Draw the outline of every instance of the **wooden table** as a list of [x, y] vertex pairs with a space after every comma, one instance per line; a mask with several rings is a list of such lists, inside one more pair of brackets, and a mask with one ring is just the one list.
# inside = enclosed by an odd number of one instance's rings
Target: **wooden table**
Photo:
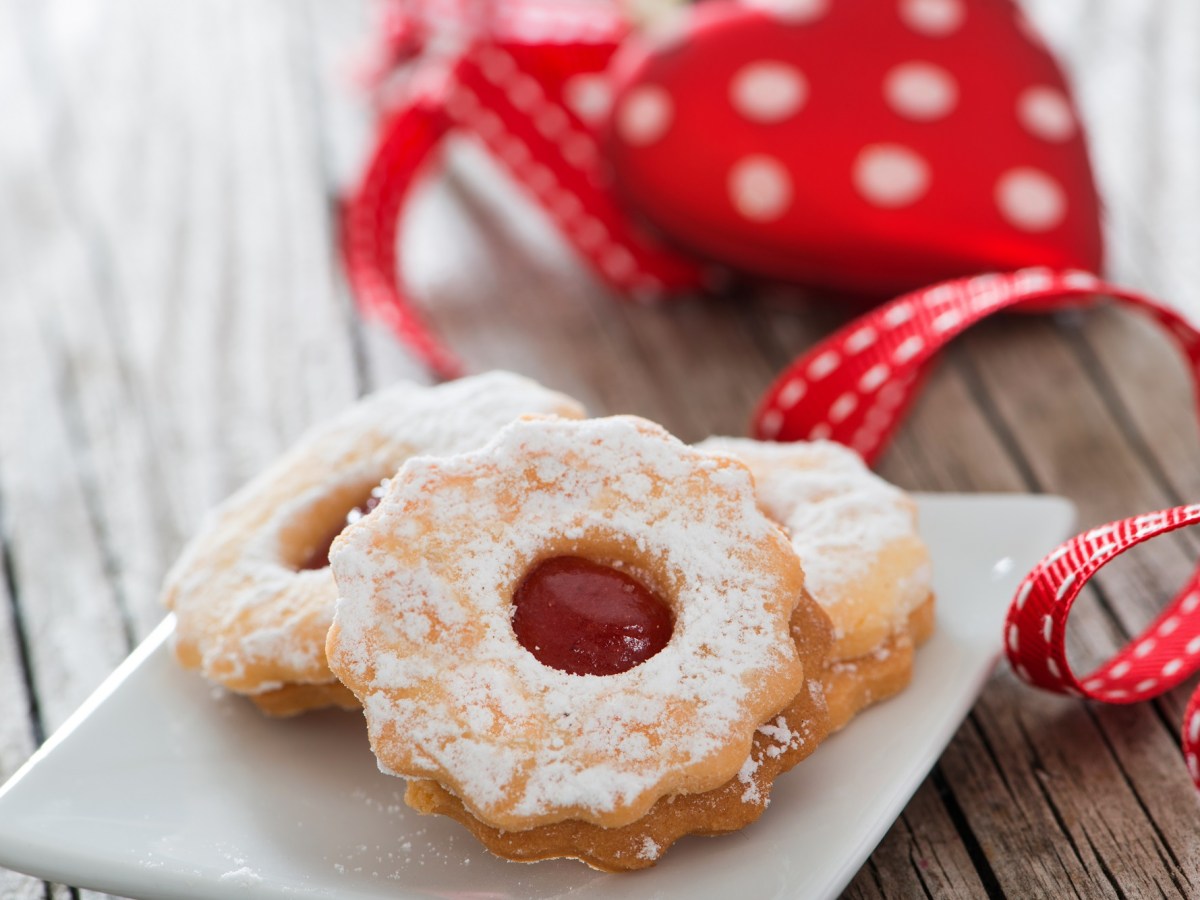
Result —
[[[276, 455], [298, 432], [371, 388], [420, 373], [388, 333], [356, 316], [333, 251], [335, 199], [362, 159], [370, 118], [345, 73], [369, 21], [361, 3], [285, 0], [2, 2], [0, 15], [0, 684], [0, 777], [12, 772], [159, 620], [158, 583], [203, 512]], [[1200, 812], [1178, 751], [1177, 731], [1189, 686], [1152, 703], [1119, 709], [1063, 699], [1024, 688], [1002, 667], [934, 770], [848, 890], [849, 896], [1200, 896]], [[425, 190], [406, 232], [413, 279], [438, 328], [475, 368], [508, 366], [578, 396], [596, 413], [633, 412], [659, 420], [685, 439], [742, 431], [751, 403], [790, 357], [846, 318], [836, 305], [787, 290], [645, 307], [623, 305], [587, 276], [539, 217], [514, 213], [518, 196], [466, 150], [456, 175]], [[1106, 307], [1080, 315], [1011, 318], [979, 327], [953, 347], [880, 470], [912, 490], [1061, 492], [1078, 502], [1082, 526], [1200, 498], [1191, 388], [1162, 337], [1137, 318]], [[1200, 314], [1200, 5], [1191, 0], [1038, 0], [1032, 12], [1062, 54], [1080, 95], [1108, 208], [1110, 275]], [[1079, 667], [1102, 659], [1150, 619], [1197, 559], [1196, 534], [1159, 539], [1104, 573], [1073, 619], [1072, 650]], [[0, 894], [19, 898], [76, 895], [75, 890], [0, 871]]]

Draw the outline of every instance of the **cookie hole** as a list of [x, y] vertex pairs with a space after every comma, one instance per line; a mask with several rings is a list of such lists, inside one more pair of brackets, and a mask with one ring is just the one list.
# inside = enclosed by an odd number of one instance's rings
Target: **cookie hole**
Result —
[[519, 643], [544, 665], [570, 674], [613, 675], [632, 669], [662, 651], [672, 636], [674, 623], [670, 607], [657, 593], [625, 571], [579, 557], [563, 556], [546, 559], [528, 573], [514, 592], [512, 626]]
[[382, 501], [389, 480], [385, 479], [358, 494], [358, 499], [350, 501], [349, 506], [344, 499], [341, 503], [326, 504], [321, 508], [315, 509], [313, 519], [305, 530], [308, 535], [315, 536], [302, 543], [294, 567], [297, 571], [318, 570], [329, 566], [329, 552], [336, 537], [348, 526], [372, 511]]

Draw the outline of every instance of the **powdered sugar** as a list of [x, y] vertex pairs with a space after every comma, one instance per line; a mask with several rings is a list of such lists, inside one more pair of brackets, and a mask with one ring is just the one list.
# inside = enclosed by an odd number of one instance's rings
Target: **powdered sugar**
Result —
[[766, 723], [759, 726], [758, 731], [774, 742], [767, 745], [764, 751], [768, 757], [777, 757], [786, 749], [791, 746], [792, 742], [798, 738], [788, 726], [784, 717], [780, 716], [772, 723]]
[[[764, 758], [776, 759], [787, 751], [799, 747], [809, 739], [810, 734], [806, 732], [806, 726], [800, 726], [802, 730], [793, 730], [785, 717], [781, 715], [759, 726], [756, 731], [767, 740], [756, 742], [752, 752], [737, 773], [738, 780], [745, 788], [740, 798], [743, 803], [765, 806], [769, 803], [769, 798], [764, 792], [755, 776], [762, 765]], [[824, 703], [820, 682], [814, 679], [808, 682], [810, 692], [816, 686], [820, 702]]]
[[[794, 547], [804, 566], [806, 585], [813, 596], [832, 615], [836, 629], [840, 625], [835, 609], [878, 563], [886, 548], [901, 541], [915, 541], [915, 507], [904, 493], [869, 471], [858, 455], [842, 445], [826, 441], [787, 443], [760, 442], [747, 439], [711, 438], [696, 445], [701, 449], [742, 459], [754, 474], [758, 499], [765, 512], [788, 529]], [[894, 627], [902, 628], [910, 613], [930, 595], [930, 571], [926, 560], [896, 580], [889, 602]]]
[[294, 682], [322, 683], [334, 680], [325, 663], [324, 641], [332, 616], [336, 591], [329, 569], [295, 571], [307, 548], [296, 542], [319, 540], [368, 491], [414, 454], [447, 454], [480, 446], [502, 426], [526, 413], [582, 415], [584, 411], [573, 401], [512, 373], [494, 372], [433, 387], [402, 383], [372, 395], [305, 434], [287, 454], [211, 513], [166, 580], [165, 601], [180, 615], [176, 646], [209, 678], [242, 693], [258, 694]]
[[643, 859], [657, 859], [661, 852], [661, 848], [659, 844], [647, 835], [643, 840], [642, 845], [639, 851], [639, 857]]
[[219, 877], [219, 881], [222, 885], [241, 888], [250, 888], [260, 884], [263, 880], [262, 876], [255, 872], [248, 866], [242, 866], [237, 869], [225, 872]]
[[[572, 817], [606, 823], [636, 819], [658, 797], [697, 777], [713, 788], [738, 773], [758, 723], [788, 703], [803, 684], [788, 625], [801, 575], [781, 533], [756, 507], [750, 476], [742, 466], [689, 449], [652, 424], [628, 416], [578, 422], [548, 419], [514, 422], [480, 451], [443, 459], [413, 458], [403, 466], [377, 510], [342, 534], [331, 557], [340, 595], [330, 649], [330, 664], [363, 701], [374, 748], [387, 769], [442, 781], [485, 821], [505, 828]], [[669, 601], [675, 616], [674, 636], [659, 654], [626, 672], [609, 676], [571, 675], [544, 665], [518, 644], [510, 623], [512, 592], [531, 566], [554, 555], [594, 555], [606, 547], [604, 563], [625, 566]]]
[[745, 787], [740, 799], [743, 803], [754, 804], [762, 804], [765, 798], [754, 776], [761, 764], [760, 760], [752, 753], [745, 761], [737, 773], [737, 778]]

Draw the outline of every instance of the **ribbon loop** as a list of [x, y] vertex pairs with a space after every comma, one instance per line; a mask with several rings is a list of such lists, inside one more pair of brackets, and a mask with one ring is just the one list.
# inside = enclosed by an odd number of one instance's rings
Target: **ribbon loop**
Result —
[[[463, 57], [455, 72], [448, 110], [458, 125], [479, 137], [515, 180], [525, 186], [580, 255], [611, 286], [636, 298], [654, 298], [669, 290], [694, 287], [700, 281], [700, 267], [634, 227], [606, 187], [610, 176], [596, 134], [573, 110], [556, 99], [547, 73], [537, 71], [515, 45], [487, 43], [479, 45]], [[602, 49], [605, 63], [616, 43]]]
[[1038, 268], [1003, 274], [987, 274], [946, 282], [906, 294], [861, 317], [823, 341], [795, 360], [767, 391], [753, 417], [752, 428], [757, 438], [778, 440], [831, 439], [852, 447], [870, 463], [882, 452], [916, 394], [938, 350], [971, 325], [1005, 308], [1040, 304], [1047, 300], [1089, 296], [1098, 292], [1125, 294], [1122, 290], [1109, 287], [1089, 273], [1074, 271], [1059, 272]]
[[630, 26], [613, 6], [563, 3], [558, 0], [411, 0], [395, 9], [382, 59], [389, 63], [420, 53], [417, 69], [408, 74], [402, 98], [383, 126], [360, 185], [346, 207], [342, 247], [353, 293], [364, 308], [384, 318], [422, 362], [442, 378], [461, 374], [461, 364], [421, 320], [406, 291], [396, 248], [397, 226], [417, 170], [450, 130], [475, 136], [545, 211], [592, 271], [618, 292], [636, 299], [653, 299], [667, 293], [695, 288], [703, 282], [702, 264], [662, 244], [633, 221], [610, 192], [611, 173], [600, 146], [603, 115], [591, 121], [572, 99], [572, 84], [605, 88], [604, 71]]
[[417, 312], [402, 287], [397, 235], [399, 216], [416, 173], [440, 143], [451, 124], [438, 100], [426, 97], [396, 111], [381, 129], [381, 136], [369, 162], [362, 183], [344, 210], [342, 234], [342, 250], [350, 286], [362, 307], [383, 319], [426, 365], [440, 377], [453, 378], [462, 372], [461, 362], [439, 342]]
[[[876, 459], [893, 434], [940, 349], [962, 331], [997, 311], [1017, 307], [1042, 309], [1068, 299], [1100, 294], [1115, 298], [1157, 321], [1184, 353], [1193, 380], [1200, 378], [1200, 333], [1177, 312], [1139, 294], [1104, 283], [1090, 273], [1037, 269], [954, 280], [904, 295], [848, 325], [800, 356], [769, 388], [755, 413], [751, 430], [761, 439], [790, 440], [828, 438], [850, 445], [870, 461]], [[1145, 541], [1200, 522], [1200, 503], [1146, 514], [1091, 529], [1054, 550], [1024, 579], [1009, 610], [1004, 638], [1006, 653], [1017, 675], [1035, 687], [1112, 704], [1145, 701], [1172, 689], [1200, 669], [1200, 568], [1152, 623], [1095, 672], [1079, 679], [1065, 656], [1066, 625], [1072, 606], [1089, 579], [1113, 558]], [[1189, 773], [1200, 789], [1200, 693], [1191, 697], [1184, 719], [1182, 742]]]
[[1085, 585], [1098, 570], [1124, 552], [1152, 538], [1200, 522], [1200, 504], [1146, 514], [1101, 526], [1071, 539], [1040, 562], [1021, 584], [1006, 621], [1006, 651], [1015, 671], [1025, 681], [1048, 690], [1113, 703], [1133, 703], [1150, 699], [1176, 687], [1200, 668], [1200, 569], [1148, 627], [1104, 665], [1082, 679], [1076, 678], [1064, 651], [1066, 625], [1072, 606]]
[[[1010, 608], [1005, 625], [1005, 652], [1014, 670], [1026, 683], [1052, 691], [1109, 703], [1126, 704], [1149, 700], [1173, 689], [1200, 669], [1200, 567], [1155, 620], [1104, 664], [1082, 679], [1075, 675], [1067, 659], [1065, 647], [1066, 624], [1072, 607], [1085, 585], [1098, 570], [1125, 551], [1155, 537], [1200, 522], [1200, 505], [1190, 505], [1125, 519], [1093, 529], [1070, 540], [1043, 559], [1023, 581]], [[1186, 764], [1194, 783], [1200, 789], [1200, 688], [1192, 694], [1183, 719], [1181, 742]]]

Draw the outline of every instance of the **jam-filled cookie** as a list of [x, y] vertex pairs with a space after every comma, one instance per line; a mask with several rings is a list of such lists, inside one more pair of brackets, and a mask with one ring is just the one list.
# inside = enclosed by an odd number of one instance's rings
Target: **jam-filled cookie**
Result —
[[772, 518], [786, 527], [805, 571], [807, 589], [833, 620], [834, 642], [825, 676], [825, 692], [834, 729], [840, 728], [862, 709], [903, 689], [910, 682], [915, 646], [927, 639], [934, 629], [934, 605], [928, 549], [917, 534], [915, 505], [906, 494], [871, 472], [854, 451], [833, 442], [764, 443], [746, 439], [711, 438], [697, 445], [700, 449], [741, 459], [753, 473], [760, 506]]
[[412, 459], [401, 468], [374, 514], [341, 533], [330, 554], [340, 598], [327, 646], [331, 668], [363, 704], [372, 746], [383, 769], [411, 779], [407, 799], [417, 810], [453, 815], [499, 855], [522, 860], [569, 856], [610, 871], [646, 867], [683, 833], [720, 833], [740, 827], [761, 813], [774, 776], [810, 752], [829, 730], [819, 679], [829, 639], [828, 619], [804, 591], [803, 573], [784, 532], [757, 508], [750, 474], [740, 462], [690, 449], [650, 422], [628, 416], [575, 422], [550, 418], [516, 421], [480, 450], [451, 457]]
[[575, 401], [508, 372], [495, 372], [432, 387], [404, 384], [380, 391], [305, 434], [288, 453], [229, 498], [209, 516], [167, 577], [163, 600], [178, 615], [174, 649], [180, 662], [233, 692], [247, 695], [265, 712], [284, 716], [323, 706], [357, 707], [354, 696], [335, 679], [325, 660], [325, 642], [337, 593], [328, 565], [328, 547], [350, 518], [360, 517], [378, 501], [383, 480], [389, 478], [404, 461], [416, 455], [452, 453], [480, 446], [503, 426], [529, 412], [579, 417], [584, 413]]

